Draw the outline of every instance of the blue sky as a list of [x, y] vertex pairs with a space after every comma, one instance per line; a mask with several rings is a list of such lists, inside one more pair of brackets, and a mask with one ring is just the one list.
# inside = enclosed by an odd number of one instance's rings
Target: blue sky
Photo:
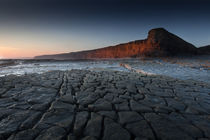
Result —
[[103, 0], [99, 1], [93, 0], [82, 1], [66, 0], [39, 1], [31, 0], [26, 1], [22, 0], [18, 3], [11, 0], [8, 2], [0, 3], [0, 31], [0, 57], [9, 57], [13, 58], [18, 57], [31, 57], [37, 55], [58, 53], [92, 49], [108, 46], [135, 40], [145, 39], [149, 30], [153, 28], [162, 27], [175, 34], [198, 47], [210, 44], [210, 9], [208, 8], [210, 3], [208, 0], [191, 0], [163, 1], [165, 0], [158, 1], [150, 0], [146, 1], [128, 0], [117, 0], [113, 1], [109, 0]]

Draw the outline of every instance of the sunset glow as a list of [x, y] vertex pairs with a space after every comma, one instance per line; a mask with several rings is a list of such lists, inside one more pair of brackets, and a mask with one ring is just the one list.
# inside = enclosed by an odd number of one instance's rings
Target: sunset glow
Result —
[[21, 48], [5, 47], [0, 47], [0, 59], [13, 58], [32, 58], [37, 55], [44, 54], [49, 54], [62, 53], [64, 52], [54, 51], [44, 51], [40, 49], [37, 50], [33, 49], [27, 49], [23, 48], [19, 47]]
[[193, 0], [189, 3], [185, 1], [175, 1], [171, 2], [161, 1], [144, 2], [136, 1], [130, 2], [126, 0], [107, 1], [100, 1], [90, 0], [93, 2], [75, 1], [67, 1], [61, 2], [56, 0], [52, 3], [48, 1], [44, 2], [35, 0], [31, 4], [28, 0], [24, 2], [15, 2], [4, 5], [0, 3], [0, 57], [7, 58], [32, 58], [37, 55], [60, 53], [65, 53], [78, 51], [95, 49], [127, 42], [133, 40], [137, 40], [147, 38], [147, 31], [153, 28], [163, 27], [191, 43], [197, 47], [205, 46], [210, 44], [209, 27], [210, 23], [208, 2]]

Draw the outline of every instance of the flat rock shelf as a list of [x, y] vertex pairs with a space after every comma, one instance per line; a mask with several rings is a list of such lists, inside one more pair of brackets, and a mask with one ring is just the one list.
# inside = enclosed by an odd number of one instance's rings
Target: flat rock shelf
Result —
[[206, 140], [210, 139], [210, 84], [203, 82], [185, 81], [162, 76], [151, 76], [125, 72], [105, 71], [98, 72], [82, 70], [72, 70], [70, 71], [53, 71], [40, 74], [31, 74], [20, 76], [11, 75], [0, 78], [0, 140], [76, 140], [80, 139], [85, 140], [144, 140], [148, 139], [155, 140], [174, 140], [189, 140], [193, 139], [200, 140]]

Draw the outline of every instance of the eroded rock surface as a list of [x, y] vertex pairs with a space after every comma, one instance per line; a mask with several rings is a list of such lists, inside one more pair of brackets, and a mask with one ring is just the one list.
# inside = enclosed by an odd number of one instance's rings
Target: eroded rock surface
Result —
[[79, 139], [88, 140], [134, 140], [149, 139], [153, 140], [162, 139], [186, 140], [187, 139], [210, 139], [210, 85], [206, 83], [196, 83], [188, 81], [183, 81], [161, 76], [146, 76], [135, 73], [117, 72], [109, 72], [107, 71], [97, 72], [81, 70], [72, 70], [70, 71], [54, 71], [41, 74], [35, 74], [20, 76], [9, 76], [0, 78], [0, 140], [75, 140]]

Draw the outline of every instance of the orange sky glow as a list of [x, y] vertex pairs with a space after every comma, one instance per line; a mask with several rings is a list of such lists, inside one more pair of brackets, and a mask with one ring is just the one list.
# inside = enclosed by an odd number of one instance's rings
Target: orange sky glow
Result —
[[[87, 49], [94, 49], [95, 45], [90, 45], [92, 40], [90, 39], [86, 36], [82, 36], [74, 34], [65, 34], [62, 32], [58, 32], [42, 30], [23, 30], [11, 28], [12, 29], [6, 28], [0, 28], [1, 32], [0, 33], [0, 59], [8, 59], [29, 58], [33, 58], [34, 56], [50, 54], [66, 53], [75, 51], [79, 51]], [[102, 42], [103, 41], [94, 40], [92, 44], [95, 44], [100, 47], [105, 45], [97, 45], [98, 42], [98, 44]]]
[[33, 58], [33, 57], [38, 55], [49, 54], [61, 53], [63, 52], [53, 51], [45, 51], [41, 50], [29, 49], [20, 48], [6, 47], [0, 47], [0, 59], [13, 58]]
[[32, 31], [18, 31], [12, 30], [6, 29], [8, 30], [3, 30], [0, 34], [0, 59], [5, 59], [9, 58], [13, 59], [20, 58], [33, 58], [34, 56], [48, 54], [52, 54], [68, 52], [73, 51], [70, 44], [70, 41], [60, 39], [59, 37], [43, 33], [44, 32]]

